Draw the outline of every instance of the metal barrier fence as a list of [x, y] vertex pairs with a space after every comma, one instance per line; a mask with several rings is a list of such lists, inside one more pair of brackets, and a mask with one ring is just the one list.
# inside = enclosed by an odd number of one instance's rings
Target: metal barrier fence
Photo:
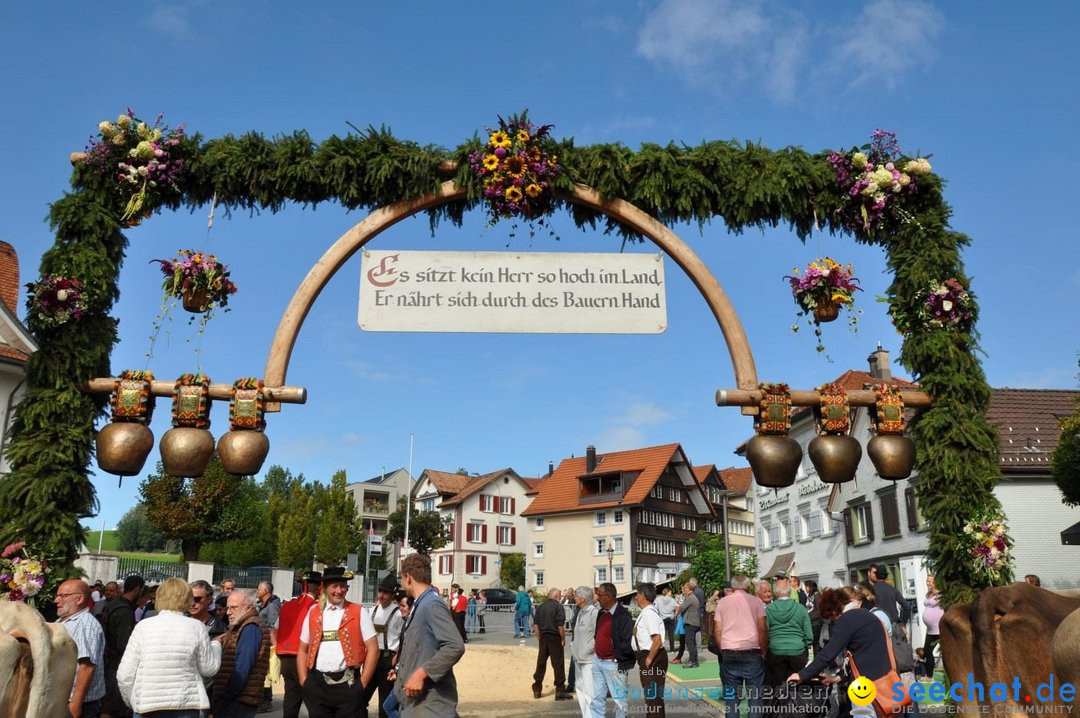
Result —
[[121, 581], [129, 576], [137, 574], [142, 577], [148, 585], [160, 584], [169, 578], [176, 577], [187, 579], [188, 575], [188, 568], [187, 563], [125, 557], [119, 557], [117, 561], [116, 578]]
[[[268, 566], [250, 567], [232, 567], [214, 565], [213, 582], [215, 586], [220, 586], [222, 581], [229, 579], [233, 580], [237, 588], [250, 589], [256, 589], [260, 581], [272, 582], [272, 568]], [[285, 587], [286, 590], [291, 587]]]

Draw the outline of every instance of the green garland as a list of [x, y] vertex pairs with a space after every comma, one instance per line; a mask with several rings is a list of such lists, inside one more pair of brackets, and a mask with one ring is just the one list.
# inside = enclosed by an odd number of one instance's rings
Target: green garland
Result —
[[[835, 183], [827, 152], [812, 154], [792, 146], [775, 152], [756, 144], [714, 140], [697, 146], [645, 144], [635, 151], [616, 143], [576, 148], [571, 140], [551, 141], [548, 151], [556, 153], [563, 168], [554, 189], [569, 191], [575, 182], [591, 186], [605, 198], [622, 198], [665, 223], [722, 220], [730, 231], [785, 224], [803, 241], [815, 231], [850, 234], [859, 242], [882, 245], [895, 278], [887, 292], [890, 304], [912, 313], [929, 283], [950, 276], [969, 286], [959, 254], [970, 239], [948, 228], [950, 209], [942, 198], [940, 180], [932, 174], [920, 178], [920, 191], [905, 204], [913, 219], [874, 235], [845, 228], [835, 213], [849, 197]], [[86, 288], [87, 314], [77, 321], [37, 331], [40, 348], [29, 361], [29, 393], [17, 409], [9, 456], [14, 471], [0, 482], [0, 502], [11, 518], [0, 530], [0, 544], [20, 536], [71, 562], [84, 536], [78, 520], [96, 512], [97, 503], [87, 472], [93, 440], [93, 421], [102, 415], [108, 397], [83, 394], [77, 387], [92, 376], [110, 376], [109, 355], [117, 339], [116, 320], [109, 314], [120, 292], [117, 283], [127, 241], [121, 230], [125, 204], [112, 179], [81, 163], [74, 168], [71, 191], [51, 206], [50, 220], [58, 241], [42, 258], [41, 273], [79, 276]], [[457, 163], [452, 179], [467, 190], [467, 198], [428, 211], [432, 229], [443, 220], [460, 225], [465, 211], [482, 203], [482, 183], [470, 170], [468, 156], [482, 148], [485, 140], [475, 136], [452, 151], [396, 139], [385, 127], [315, 144], [305, 131], [270, 139], [255, 133], [203, 141], [199, 135], [185, 137], [173, 151], [185, 160], [185, 172], [175, 193], [148, 201], [147, 211], [201, 207], [213, 199], [227, 208], [279, 210], [290, 202], [307, 206], [333, 200], [350, 209], [372, 209], [437, 191], [446, 178], [446, 161]], [[910, 430], [918, 448], [921, 502], [932, 529], [929, 556], [948, 602], [969, 599], [983, 585], [954, 547], [973, 505], [996, 506], [992, 489], [998, 478], [996, 434], [985, 418], [990, 392], [977, 358], [974, 330], [944, 332], [915, 327], [905, 338], [899, 360], [935, 399], [933, 407], [913, 420]], [[600, 226], [635, 240], [642, 238], [609, 217], [559, 199], [578, 226]]]

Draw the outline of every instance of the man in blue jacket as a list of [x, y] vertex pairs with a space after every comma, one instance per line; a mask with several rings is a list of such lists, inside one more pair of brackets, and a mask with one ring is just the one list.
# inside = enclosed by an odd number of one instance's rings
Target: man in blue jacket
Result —
[[602, 583], [597, 589], [596, 594], [600, 608], [596, 620], [594, 639], [595, 657], [593, 663], [594, 696], [591, 706], [593, 716], [604, 716], [607, 695], [611, 695], [615, 703], [615, 718], [626, 718], [628, 707], [628, 671], [634, 668], [636, 657], [631, 644], [634, 622], [627, 609], [617, 602], [617, 594], [614, 584]]
[[515, 632], [514, 637], [518, 637], [525, 638], [529, 631], [529, 620], [531, 612], [532, 602], [530, 597], [523, 586], [519, 586], [516, 598], [515, 607], [514, 628]]

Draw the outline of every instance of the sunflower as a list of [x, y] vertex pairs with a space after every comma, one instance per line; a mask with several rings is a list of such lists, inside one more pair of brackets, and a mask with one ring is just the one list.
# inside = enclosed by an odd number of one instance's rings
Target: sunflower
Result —
[[508, 135], [505, 131], [499, 130], [491, 134], [489, 138], [489, 145], [494, 148], [510, 148], [512, 143]]
[[542, 152], [539, 147], [533, 146], [528, 151], [528, 158], [530, 163], [538, 163], [542, 161], [543, 157]]
[[493, 171], [497, 169], [499, 164], [499, 159], [496, 155], [492, 154], [486, 154], [483, 159], [483, 164], [484, 168], [490, 171]]
[[534, 183], [530, 183], [525, 189], [526, 194], [531, 198], [535, 198], [539, 196], [542, 192], [542, 188], [538, 184]]
[[505, 195], [506, 200], [512, 203], [516, 203], [521, 201], [523, 197], [521, 190], [515, 186], [506, 188]]
[[517, 140], [523, 143], [527, 143], [531, 139], [529, 131], [526, 129], [519, 129], [516, 134]]
[[504, 160], [503, 167], [507, 174], [513, 177], [521, 177], [525, 172], [527, 165], [524, 157], [517, 155], [511, 155]]

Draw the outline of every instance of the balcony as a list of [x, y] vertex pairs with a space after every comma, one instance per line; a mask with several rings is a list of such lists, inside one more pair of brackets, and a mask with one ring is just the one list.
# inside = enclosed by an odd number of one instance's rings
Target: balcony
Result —
[[376, 515], [385, 516], [389, 514], [389, 495], [373, 496], [365, 495], [361, 505], [361, 512], [365, 515]]

